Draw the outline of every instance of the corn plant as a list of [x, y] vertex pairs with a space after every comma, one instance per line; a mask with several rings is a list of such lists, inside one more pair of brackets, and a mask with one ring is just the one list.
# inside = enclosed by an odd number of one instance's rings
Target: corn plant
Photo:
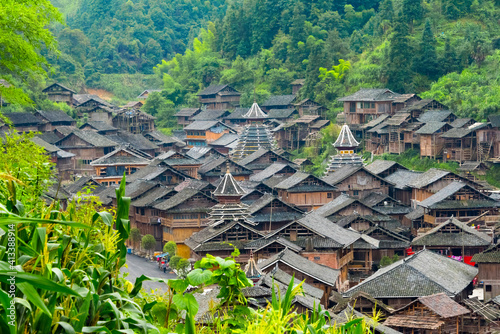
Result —
[[[0, 333], [133, 333], [140, 332], [145, 333], [156, 328], [146, 321], [143, 310], [133, 299], [139, 294], [141, 282], [129, 293], [125, 281], [119, 275], [119, 271], [126, 261], [126, 249], [125, 242], [129, 235], [130, 229], [128, 214], [130, 199], [125, 197], [125, 179], [116, 191], [118, 204], [115, 219], [109, 211], [96, 212], [84, 202], [72, 201], [67, 212], [60, 212], [57, 202], [45, 208], [26, 213], [23, 204], [16, 199], [16, 189], [23, 185], [15, 184], [15, 180], [6, 180], [8, 194], [5, 202], [0, 204]], [[12, 279], [15, 280], [15, 291], [10, 288]], [[73, 222], [76, 217], [80, 222]]]

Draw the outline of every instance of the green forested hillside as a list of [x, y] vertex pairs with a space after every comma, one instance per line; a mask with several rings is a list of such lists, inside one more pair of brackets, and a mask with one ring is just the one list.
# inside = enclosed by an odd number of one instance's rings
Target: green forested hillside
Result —
[[439, 0], [417, 1], [412, 0], [352, 1], [296, 0], [171, 1], [80, 0], [67, 5], [65, 0], [52, 0], [64, 9], [68, 26], [55, 28], [62, 54], [58, 58], [50, 57], [55, 66], [54, 77], [73, 84], [110, 89], [123, 99], [134, 96], [120, 84], [120, 74], [126, 73], [135, 90], [143, 89], [140, 85], [164, 82], [163, 100], [155, 102], [161, 108], [153, 112], [161, 113], [181, 105], [196, 104], [196, 92], [212, 83], [229, 83], [242, 92], [242, 104], [247, 105], [255, 98], [260, 102], [271, 94], [290, 94], [290, 82], [298, 78], [306, 78], [306, 83], [301, 92], [302, 97], [310, 97], [330, 108], [332, 118], [338, 106], [336, 98], [361, 87], [387, 87], [398, 92], [416, 92], [448, 104], [460, 113], [482, 119], [489, 114], [498, 112], [500, 101], [497, 85], [498, 55], [497, 50], [500, 46], [500, 1], [486, 0]]

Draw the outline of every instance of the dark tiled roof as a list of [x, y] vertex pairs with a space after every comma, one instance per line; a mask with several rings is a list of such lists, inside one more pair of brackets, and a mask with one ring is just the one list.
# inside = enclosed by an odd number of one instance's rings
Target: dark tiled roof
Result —
[[239, 137], [237, 134], [229, 133], [227, 133], [225, 134], [216, 140], [208, 144], [211, 146], [226, 146], [236, 141]]
[[96, 187], [98, 187], [100, 184], [91, 177], [83, 176], [74, 182], [65, 186], [65, 189], [70, 193], [75, 194], [79, 191], [80, 191], [85, 187], [90, 185]]
[[[310, 174], [302, 172], [297, 172], [282, 181], [278, 184], [273, 187], [279, 189], [283, 189], [291, 191], [331, 191], [336, 189], [336, 188]], [[301, 186], [300, 183], [308, 178], [312, 178], [316, 180], [315, 184], [306, 184]]]
[[421, 297], [443, 292], [449, 296], [454, 297], [463, 291], [471, 282], [478, 272], [477, 268], [441, 255], [432, 252], [424, 249], [406, 258], [380, 269], [358, 285], [348, 290], [344, 295], [349, 297], [358, 291], [363, 291], [371, 295], [376, 298], [398, 298]]
[[32, 139], [31, 137], [31, 141], [37, 145], [44, 148], [46, 152], [51, 153], [55, 153], [61, 150], [57, 147], [47, 142], [41, 138], [37, 137], [33, 137]]
[[465, 128], [452, 128], [441, 135], [442, 138], [459, 139], [464, 137], [472, 133], [473, 131], [473, 129]]
[[106, 122], [98, 121], [87, 121], [86, 123], [79, 127], [81, 129], [87, 125], [98, 131], [110, 131], [119, 130]]
[[[181, 191], [170, 198], [166, 200], [155, 205], [154, 208], [161, 210], [167, 211], [184, 202], [194, 196], [198, 194], [202, 194], [205, 197], [210, 198], [198, 190], [191, 188], [186, 188]], [[204, 208], [193, 208], [200, 210]]]
[[429, 134], [434, 134], [448, 124], [444, 122], [432, 121], [430, 121], [425, 123], [422, 127], [414, 133], [424, 135]]
[[[151, 162], [145, 155], [138, 152], [134, 152], [135, 150], [123, 148], [119, 148], [89, 163], [93, 166], [98, 166], [121, 165], [147, 165]], [[127, 155], [118, 155], [119, 152], [125, 152]]]
[[[158, 186], [159, 186], [159, 184], [155, 182], [142, 180], [137, 180], [135, 181], [127, 184], [125, 191], [125, 196], [130, 197], [132, 201], [133, 200], [134, 200], [146, 193], [150, 190]], [[116, 198], [116, 194], [114, 193], [109, 196], [112, 198]]]
[[53, 144], [62, 139], [53, 132], [46, 132], [44, 133], [39, 134], [36, 136], [51, 144]]
[[250, 176], [250, 180], [253, 181], [260, 182], [277, 174], [284, 170], [289, 169], [291, 170], [289, 171], [294, 171], [294, 169], [287, 164], [278, 163], [274, 163], [262, 171], [261, 171]]
[[456, 302], [444, 293], [440, 293], [432, 295], [419, 297], [418, 301], [443, 318], [457, 317], [465, 314], [470, 313], [470, 311]]
[[154, 205], [160, 199], [170, 194], [171, 195], [175, 194], [176, 192], [173, 188], [169, 188], [161, 186], [154, 188], [149, 191], [143, 196], [142, 196], [134, 201], [131, 202], [131, 205], [135, 207], [146, 207]]
[[188, 156], [196, 160], [201, 159], [211, 152], [211, 150], [213, 154], [214, 150], [212, 148], [208, 147], [193, 147], [187, 151], [186, 154]]
[[222, 85], [211, 85], [196, 95], [202, 96], [205, 95], [213, 95], [218, 93], [227, 87], [229, 86], [226, 84]]
[[335, 185], [344, 180], [350, 176], [354, 174], [360, 170], [363, 169], [363, 166], [344, 165], [344, 166], [332, 173], [327, 176], [323, 177], [322, 180], [327, 183], [333, 185]]
[[37, 125], [41, 123], [39, 119], [35, 117], [35, 115], [29, 112], [14, 112], [12, 113], [3, 113], [3, 116], [7, 117], [12, 123], [14, 126], [33, 125]]
[[[263, 285], [271, 288], [274, 280], [275, 286], [275, 291], [278, 292], [278, 289], [281, 295], [285, 294], [289, 284], [293, 277], [279, 268], [269, 272], [269, 273], [263, 276], [261, 280], [258, 284], [262, 286]], [[318, 299], [322, 299], [324, 292], [322, 290], [304, 282], [303, 287], [304, 293], [308, 296]], [[294, 282], [299, 283], [296, 277]]]
[[342, 194], [337, 197], [314, 211], [314, 213], [323, 217], [328, 217], [335, 214], [335, 213], [344, 208], [355, 202], [359, 202], [358, 200], [349, 196], [345, 194]]
[[246, 119], [242, 116], [248, 112], [249, 108], [235, 108], [230, 114], [224, 117], [224, 119], [242, 119], [240, 120]]
[[450, 173], [449, 171], [446, 171], [434, 168], [432, 168], [416, 177], [410, 182], [407, 183], [408, 187], [420, 189], [429, 185], [437, 181]]
[[[476, 246], [478, 247], [491, 245], [491, 237], [484, 233], [480, 232], [464, 223], [461, 222], [454, 218], [450, 218], [449, 220], [435, 227], [425, 234], [417, 237], [412, 241], [411, 245], [428, 246], [447, 246], [451, 247], [462, 246], [466, 246], [471, 247]], [[447, 232], [445, 228], [450, 225], [453, 225], [459, 228], [463, 232], [459, 233], [453, 233]]]
[[70, 92], [74, 94], [76, 94], [76, 92], [69, 88], [57, 82], [50, 85], [44, 89], [43, 88], [42, 92], [46, 92], [50, 90], [53, 86], [58, 86], [62, 88], [62, 89]]
[[[84, 141], [90, 144], [90, 146], [97, 147], [111, 147], [118, 146], [118, 143], [104, 136], [97, 133], [98, 132], [91, 131], [73, 130], [73, 132], [69, 134], [58, 142], [55, 144], [57, 144], [65, 140], [68, 136], [74, 135]], [[60, 146], [63, 148], [66, 146]]]
[[395, 166], [397, 166], [399, 170], [400, 169], [406, 169], [405, 167], [394, 161], [386, 160], [379, 160], [381, 159], [373, 161], [370, 165], [365, 166], [365, 169], [369, 171], [374, 174], [378, 175], [382, 173]]
[[500, 243], [495, 244], [497, 245], [493, 245], [484, 251], [473, 256], [472, 261], [478, 263], [500, 263]]
[[500, 127], [500, 115], [489, 115], [488, 117], [488, 121], [491, 123], [492, 127]]
[[212, 109], [208, 109], [201, 112], [192, 118], [195, 121], [212, 121], [220, 119], [229, 114], [229, 111], [225, 110]]
[[385, 180], [395, 185], [395, 188], [399, 189], [403, 189], [408, 188], [408, 184], [412, 182], [422, 174], [421, 172], [412, 171], [400, 169], [396, 171], [396, 172], [389, 175], [385, 178]]
[[323, 283], [331, 286], [335, 286], [336, 280], [340, 273], [340, 270], [333, 269], [313, 262], [303, 257], [288, 249], [286, 249], [281, 252], [259, 263], [258, 265], [261, 270], [265, 270], [271, 268], [275, 263], [281, 262], [294, 269]]
[[270, 109], [268, 113], [268, 118], [271, 119], [277, 119], [290, 118], [295, 113], [299, 113], [293, 108], [289, 108], [285, 109]]
[[323, 217], [313, 212], [306, 215], [302, 218], [296, 222], [325, 238], [332, 240], [340, 246], [339, 248], [343, 248], [349, 246], [360, 238], [360, 234], [357, 232], [349, 230], [342, 228], [336, 224]]
[[228, 170], [225, 174], [222, 180], [217, 187], [213, 193], [214, 196], [233, 196], [240, 197], [246, 194], [246, 193], [241, 187]]
[[474, 120], [471, 118], [458, 118], [449, 124], [454, 128], [459, 128], [463, 127], [468, 123]]
[[380, 124], [390, 117], [390, 115], [388, 114], [381, 114], [381, 115], [374, 119], [373, 119], [367, 123], [366, 123], [362, 125], [361, 126], [362, 129], [370, 129]]
[[74, 122], [75, 120], [68, 115], [63, 111], [46, 111], [38, 110], [36, 112], [49, 122]]
[[243, 159], [239, 161], [240, 164], [244, 166], [254, 161], [262, 156], [268, 152], [269, 152], [269, 150], [262, 148], [258, 150], [247, 156]]
[[261, 105], [265, 107], [280, 106], [287, 106], [291, 105], [294, 101], [296, 97], [296, 95], [278, 95], [274, 96], [271, 96]]
[[188, 117], [193, 115], [197, 112], [200, 111], [200, 108], [183, 108], [173, 116], [178, 117], [184, 117], [188, 116]]
[[444, 120], [454, 113], [448, 110], [431, 110], [422, 114], [418, 119], [419, 121], [423, 123], [427, 123], [431, 122], [438, 123], [444, 122]]
[[160, 144], [171, 144], [173, 143], [179, 146], [186, 146], [186, 143], [174, 136], [168, 136], [159, 131], [153, 131], [151, 132], [146, 133], [143, 135], [147, 138], [151, 138], [154, 141]]
[[247, 249], [251, 249], [255, 252], [259, 251], [259, 250], [268, 246], [274, 243], [277, 243], [282, 245], [294, 251], [295, 252], [300, 252], [303, 248], [290, 241], [285, 238], [282, 238], [278, 236], [275, 236], [271, 238], [264, 238], [258, 239], [254, 241], [249, 242], [246, 246]]
[[77, 103], [77, 105], [80, 105], [85, 103], [89, 101], [89, 100], [93, 100], [107, 107], [111, 107], [112, 105], [106, 101], [102, 99], [96, 95], [90, 94], [75, 94], [74, 93], [73, 98]]
[[120, 131], [116, 134], [110, 135], [105, 136], [122, 145], [129, 145], [138, 150], [154, 150], [159, 149], [157, 145], [146, 138], [141, 134], [133, 134], [129, 132], [125, 131]]
[[337, 99], [342, 102], [344, 101], [348, 102], [349, 101], [369, 101], [373, 102], [378, 101], [392, 101], [396, 98], [400, 96], [400, 94], [392, 92], [391, 90], [385, 88], [381, 89], [366, 89], [364, 88], [351, 95]]
[[201, 121], [194, 121], [184, 128], [184, 130], [206, 130], [217, 125], [223, 125], [220, 122], [215, 120], [203, 121], [199, 120]]

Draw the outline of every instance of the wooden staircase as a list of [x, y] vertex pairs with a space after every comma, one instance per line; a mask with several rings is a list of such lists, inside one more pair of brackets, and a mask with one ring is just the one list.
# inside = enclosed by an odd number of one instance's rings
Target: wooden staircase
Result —
[[488, 160], [493, 144], [494, 140], [489, 141], [491, 142], [481, 142], [478, 146], [478, 155], [477, 160], [481, 162], [481, 161], [485, 161]]

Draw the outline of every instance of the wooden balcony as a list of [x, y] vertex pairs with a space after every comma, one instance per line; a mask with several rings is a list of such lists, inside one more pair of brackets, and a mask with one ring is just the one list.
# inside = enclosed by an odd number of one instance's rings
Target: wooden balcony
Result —
[[339, 264], [339, 268], [341, 268], [348, 264], [349, 262], [353, 261], [354, 257], [354, 255], [353, 251], [351, 251], [348, 253], [340, 259]]
[[[436, 217], [434, 217], [430, 215], [425, 214], [424, 217], [424, 222], [430, 224], [440, 224], [436, 221]], [[447, 219], [449, 219], [448, 217]]]

